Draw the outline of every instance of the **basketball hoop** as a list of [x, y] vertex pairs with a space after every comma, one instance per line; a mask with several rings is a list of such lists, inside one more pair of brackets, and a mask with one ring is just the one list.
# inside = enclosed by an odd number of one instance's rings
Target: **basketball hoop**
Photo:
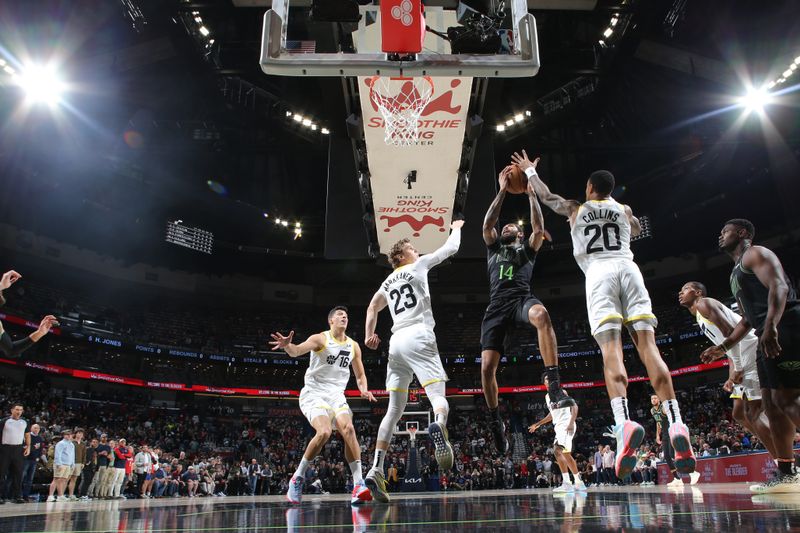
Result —
[[413, 77], [392, 77], [372, 76], [367, 82], [370, 88], [370, 100], [376, 105], [384, 120], [385, 126], [385, 144], [399, 146], [408, 146], [417, 142], [419, 137], [419, 121], [420, 117], [433, 95], [434, 85], [431, 76]]

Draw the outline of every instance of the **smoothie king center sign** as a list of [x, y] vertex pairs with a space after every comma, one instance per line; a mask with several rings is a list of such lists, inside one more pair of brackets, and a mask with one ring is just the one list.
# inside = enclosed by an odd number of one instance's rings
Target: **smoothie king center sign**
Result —
[[[433, 95], [421, 114], [419, 121], [419, 140], [409, 146], [392, 146], [385, 143], [385, 122], [376, 104], [370, 100], [370, 78], [360, 77], [361, 89], [360, 93], [378, 237], [381, 252], [387, 253], [396, 241], [409, 237], [421, 253], [430, 253], [442, 245], [449, 234], [467, 113], [471, 94], [472, 78], [433, 77]], [[401, 91], [408, 91], [412, 80], [393, 80], [391, 87]]]

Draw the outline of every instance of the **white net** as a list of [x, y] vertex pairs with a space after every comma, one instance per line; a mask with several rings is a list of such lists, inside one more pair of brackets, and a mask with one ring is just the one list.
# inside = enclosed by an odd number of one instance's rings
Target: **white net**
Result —
[[384, 120], [385, 126], [385, 141], [387, 145], [402, 146], [408, 146], [417, 142], [419, 138], [419, 119], [433, 95], [433, 80], [428, 76], [410, 78], [406, 77], [389, 77], [373, 76], [370, 82], [370, 98], [377, 107]]

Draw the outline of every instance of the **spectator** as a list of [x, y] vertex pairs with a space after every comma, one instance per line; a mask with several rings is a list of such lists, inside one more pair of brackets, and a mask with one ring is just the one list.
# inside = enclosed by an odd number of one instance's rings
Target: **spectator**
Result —
[[[53, 474], [54, 478], [51, 484], [48, 501], [69, 501], [64, 493], [75, 463], [75, 449], [72, 443], [73, 435], [71, 430], [67, 429], [62, 431], [62, 439], [55, 447], [53, 461]], [[54, 488], [58, 493], [58, 497], [54, 497]]]
[[84, 430], [80, 428], [76, 428], [72, 443], [75, 449], [75, 463], [72, 470], [68, 484], [68, 498], [72, 501], [77, 501], [79, 497], [74, 494], [77, 481], [83, 471], [86, 459], [86, 446], [83, 440], [84, 434]]
[[27, 500], [30, 496], [33, 480], [35, 476], [37, 466], [43, 456], [44, 446], [44, 439], [40, 433], [41, 429], [40, 424], [34, 424], [31, 426], [30, 439], [30, 453], [24, 457], [22, 498]]
[[86, 454], [81, 485], [79, 489], [79, 496], [81, 500], [89, 500], [90, 489], [96, 476], [97, 468], [97, 449], [99, 445], [99, 441], [95, 438], [90, 441], [90, 445], [86, 449]]
[[617, 483], [615, 471], [615, 452], [611, 450], [609, 445], [606, 445], [603, 450], [602, 459], [604, 479], [604, 484], [608, 485], [612, 485]]
[[109, 467], [112, 450], [107, 435], [103, 433], [100, 437], [100, 441], [96, 451], [97, 470], [86, 494], [91, 498], [97, 498], [104, 497], [103, 490], [106, 483], [106, 478], [109, 472]]
[[126, 477], [126, 470], [128, 459], [132, 457], [132, 453], [127, 444], [126, 438], [119, 439], [119, 445], [113, 451], [114, 455], [113, 472], [110, 483], [108, 497], [111, 499], [126, 499], [122, 494], [123, 487]]
[[260, 466], [255, 458], [253, 458], [250, 465], [248, 465], [247, 471], [248, 487], [251, 495], [255, 495], [256, 491], [256, 487], [261, 470]]
[[199, 479], [194, 469], [194, 466], [189, 466], [187, 472], [183, 473], [182, 479], [186, 486], [187, 492], [187, 496], [191, 498], [195, 497], [199, 484]]
[[152, 458], [149, 447], [147, 445], [143, 445], [138, 453], [134, 457], [134, 472], [136, 475], [136, 495], [140, 497], [144, 497], [145, 493], [144, 487], [147, 475], [152, 472]]
[[[22, 416], [24, 409], [22, 403], [12, 403], [10, 412], [10, 416], [0, 421], [0, 502], [5, 503], [5, 496], [17, 503], [24, 503], [25, 501], [22, 497], [22, 485], [25, 457], [29, 455], [31, 450], [31, 440], [29, 423]], [[10, 495], [2, 494], [5, 490], [10, 479]], [[2, 332], [7, 338], [8, 333]], [[6, 279], [7, 274], [2, 277]]]
[[270, 495], [270, 485], [272, 481], [273, 476], [273, 472], [269, 463], [270, 462], [265, 462], [261, 469], [261, 474], [262, 482], [261, 487], [260, 494], [265, 495]]

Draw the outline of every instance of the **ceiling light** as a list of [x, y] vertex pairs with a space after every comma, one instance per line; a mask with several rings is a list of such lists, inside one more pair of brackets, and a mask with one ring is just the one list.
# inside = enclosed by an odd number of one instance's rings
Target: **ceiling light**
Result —
[[507, 126], [512, 126], [514, 123], [513, 119], [510, 119], [505, 122], [506, 127]]
[[520, 226], [524, 225], [524, 221], [521, 219], [520, 218], [517, 222], [517, 225]]
[[293, 113], [290, 111], [286, 111], [286, 117], [292, 117]]
[[[45, 102], [49, 104], [54, 104], [58, 102], [64, 89], [64, 85], [58, 78], [53, 67], [31, 66], [26, 68], [16, 81], [25, 91], [29, 100], [40, 102]], [[3, 69], [13, 75], [13, 70], [6, 66]]]
[[321, 131], [322, 134], [327, 135], [331, 132], [326, 128], [322, 128]]
[[264, 211], [263, 216], [264, 218], [268, 218], [269, 216], [269, 214], [265, 212]]
[[520, 113], [514, 116], [514, 121], [516, 122], [520, 122], [524, 120], [524, 115]]
[[764, 106], [769, 103], [771, 96], [765, 88], [758, 89], [750, 88], [745, 96], [738, 101], [745, 107], [747, 111], [754, 111], [758, 112], [762, 111]]
[[613, 29], [609, 27], [604, 31], [603, 36], [607, 38], [611, 36], [613, 33]]
[[792, 70], [790, 69], [788, 69], [782, 73], [782, 76], [785, 78], [791, 76], [792, 72]]
[[295, 228], [299, 228], [298, 229], [301, 227], [301, 223], [300, 222], [296, 222], [295, 224]]
[[527, 117], [531, 117], [532, 115], [531, 111], [530, 110], [526, 110], [528, 111], [525, 111], [525, 113]]
[[612, 27], [617, 25], [619, 18], [615, 15], [615, 16], [611, 18], [610, 23]]
[[199, 24], [202, 24], [202, 18], [199, 16], [195, 16], [194, 20]]
[[311, 127], [312, 130], [315, 131], [318, 129], [316, 124], [312, 124]]
[[605, 46], [605, 44], [606, 44], [604, 40], [600, 39], [598, 42], [601, 46]]
[[301, 115], [297, 114], [296, 114], [292, 117], [294, 121], [298, 122], [302, 122], [304, 119]]
[[303, 125], [309, 127], [312, 123], [310, 119], [304, 119], [302, 122]]
[[203, 36], [208, 36], [210, 32], [205, 26], [200, 26], [199, 31]]
[[282, 226], [287, 227], [288, 225], [288, 221], [284, 220], [281, 220], [280, 222]]
[[505, 125], [499, 124], [496, 126], [496, 130], [499, 132], [501, 132], [505, 130]]
[[277, 225], [281, 224], [281, 220], [280, 218], [276, 218], [275, 220], [275, 224]]

